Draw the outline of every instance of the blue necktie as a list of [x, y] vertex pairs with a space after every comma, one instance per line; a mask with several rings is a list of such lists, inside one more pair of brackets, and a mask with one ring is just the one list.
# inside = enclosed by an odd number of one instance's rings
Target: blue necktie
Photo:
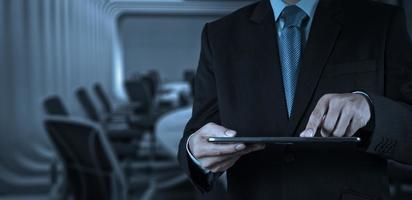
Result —
[[294, 5], [285, 7], [280, 16], [284, 23], [284, 27], [281, 31], [279, 47], [280, 59], [282, 67], [282, 72], [285, 95], [289, 118], [292, 117], [293, 105], [298, 78], [300, 61], [304, 43], [305, 43], [304, 24], [308, 18], [307, 14], [301, 9]]

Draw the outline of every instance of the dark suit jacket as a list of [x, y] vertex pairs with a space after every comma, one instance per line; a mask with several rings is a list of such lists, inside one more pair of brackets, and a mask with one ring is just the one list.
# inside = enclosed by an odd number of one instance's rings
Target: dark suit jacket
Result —
[[286, 200], [319, 199], [389, 199], [389, 189], [386, 165], [386, 159], [391, 159], [406, 163], [412, 164], [412, 84], [412, 46], [406, 29], [404, 12], [399, 8], [363, 0], [320, 0], [314, 19], [308, 41], [303, 55], [295, 103], [295, 113], [289, 121], [283, 90], [274, 18], [269, 0], [262, 1], [243, 8], [221, 19], [206, 25], [203, 30], [201, 54], [195, 84], [195, 97], [192, 117], [188, 123], [181, 141], [179, 155], [180, 164], [200, 190], [207, 191], [211, 189], [214, 177], [210, 175], [204, 175], [188, 156], [185, 147], [188, 136], [210, 121], [237, 131], [239, 136], [297, 136], [305, 127], [312, 110], [321, 96], [327, 93], [349, 93], [355, 91], [364, 91], [370, 96], [374, 112], [374, 125], [369, 132], [365, 128], [356, 134], [366, 139], [365, 143], [357, 148], [343, 150], [336, 147], [303, 148], [298, 146], [269, 146], [265, 150], [242, 157], [227, 173], [229, 193], [236, 199], [282, 199]]

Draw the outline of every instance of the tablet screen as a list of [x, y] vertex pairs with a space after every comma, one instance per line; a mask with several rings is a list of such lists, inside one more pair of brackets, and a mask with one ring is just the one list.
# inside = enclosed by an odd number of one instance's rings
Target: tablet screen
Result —
[[208, 142], [215, 143], [260, 143], [283, 144], [299, 144], [322, 143], [336, 143], [340, 144], [347, 143], [357, 143], [361, 142], [361, 139], [357, 137], [314, 137], [310, 138], [296, 137], [210, 137], [209, 139], [208, 137]]

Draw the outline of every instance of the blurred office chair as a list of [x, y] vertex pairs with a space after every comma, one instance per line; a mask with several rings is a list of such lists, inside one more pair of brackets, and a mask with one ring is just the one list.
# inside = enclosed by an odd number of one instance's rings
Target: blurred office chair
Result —
[[[139, 145], [131, 144], [130, 143], [132, 140], [139, 139], [139, 134], [141, 138], [142, 133], [137, 131], [125, 130], [108, 130], [107, 133], [111, 139], [114, 147], [119, 158], [123, 159], [136, 158], [138, 149], [139, 149]], [[66, 107], [61, 99], [57, 96], [52, 96], [45, 99], [43, 103], [44, 110], [47, 115], [58, 116], [69, 116], [69, 112], [68, 112]], [[54, 167], [56, 166], [51, 166]]]
[[124, 82], [124, 86], [125, 90], [130, 102], [134, 103], [136, 105], [140, 105], [138, 110], [135, 110], [135, 114], [142, 116], [146, 116], [146, 122], [149, 118], [155, 120], [161, 115], [171, 110], [166, 109], [156, 104], [156, 99], [158, 90], [155, 81], [157, 79], [147, 75], [143, 75], [138, 78], [133, 79], [129, 79]]
[[103, 109], [104, 113], [107, 116], [103, 117], [110, 120], [114, 120], [125, 121], [127, 117], [128, 117], [134, 114], [134, 110], [138, 110], [140, 105], [138, 104], [129, 103], [118, 106], [120, 107], [115, 108], [114, 109], [113, 104], [107, 94], [103, 87], [100, 83], [95, 83], [93, 87], [93, 90]]
[[[161, 93], [162, 93], [161, 88], [161, 78], [159, 72], [156, 70], [149, 70], [146, 74], [142, 74], [139, 79], [146, 85], [150, 95], [151, 101], [152, 99], [152, 106], [156, 107], [153, 111], [157, 112], [156, 113], [155, 115], [159, 116], [165, 113], [177, 108], [177, 107], [170, 103], [163, 101], [158, 102], [158, 98]], [[179, 105], [184, 106], [188, 105], [188, 101], [187, 97], [183, 94], [179, 94]]]
[[185, 82], [187, 82], [190, 86], [192, 98], [194, 95], [194, 86], [195, 78], [196, 74], [194, 70], [185, 70], [183, 74], [183, 78]]
[[150, 112], [151, 108], [152, 108], [154, 99], [152, 98], [148, 84], [140, 79], [129, 79], [124, 82], [124, 87], [128, 96], [130, 102], [141, 105], [138, 107], [141, 109], [135, 110], [136, 115], [137, 114], [145, 114], [149, 112]]
[[[114, 120], [109, 116], [100, 115], [97, 108], [93, 102], [86, 89], [82, 87], [77, 89], [76, 94], [77, 99], [79, 103], [83, 109], [88, 118], [95, 122], [101, 123], [105, 129], [109, 128], [110, 125], [115, 125], [119, 123], [125, 123], [125, 120]], [[110, 104], [103, 103], [105, 108], [103, 109], [108, 109], [107, 105], [109, 105], [109, 110], [111, 110], [111, 108]], [[105, 99], [104, 102], [107, 102], [107, 99]]]
[[[150, 136], [149, 153], [149, 159], [152, 160], [158, 159], [163, 160], [170, 160], [171, 157], [159, 150], [156, 141], [156, 137], [154, 133], [154, 129], [156, 121], [164, 113], [158, 110], [154, 103], [154, 99], [150, 91], [150, 78], [146, 79], [146, 81], [142, 79], [142, 74], [138, 77], [125, 81], [124, 86], [129, 97], [130, 102], [126, 108], [126, 111], [124, 108], [120, 109], [116, 112], [113, 108], [111, 103], [101, 84], [97, 83], [94, 85], [93, 89], [102, 106], [106, 116], [103, 122], [106, 123], [110, 123], [110, 120], [116, 118], [116, 122], [123, 122], [127, 124], [129, 128], [133, 130], [136, 129], [142, 131]], [[87, 92], [83, 87], [77, 90], [76, 95], [81, 105], [88, 114], [89, 118], [95, 121], [102, 121], [98, 114], [98, 112]], [[153, 80], [157, 79], [156, 73], [152, 73]]]
[[125, 141], [140, 140], [143, 135], [143, 130], [134, 129], [126, 128], [116, 128], [116, 125], [120, 125], [126, 123], [123, 121], [113, 121], [109, 118], [105, 118], [99, 115], [99, 113], [96, 107], [91, 98], [87, 92], [86, 89], [81, 87], [76, 92], [76, 96], [79, 103], [83, 109], [85, 113], [89, 119], [95, 122], [100, 123], [109, 136], [111, 140]]
[[185, 70], [183, 73], [183, 80], [188, 83], [190, 84], [191, 83], [194, 81], [196, 75], [194, 70], [188, 69], [190, 70]]
[[[114, 200], [124, 200], [128, 199], [138, 191], [142, 187], [142, 181], [138, 180], [134, 182], [130, 177], [126, 177], [120, 164], [114, 154], [114, 152], [103, 130], [97, 124], [77, 118], [71, 118], [58, 116], [46, 118], [44, 125], [47, 131], [61, 157], [64, 162], [65, 169], [75, 200], [87, 200], [91, 199]], [[149, 174], [149, 179], [143, 182], [145, 185], [144, 192], [137, 198], [142, 200], [151, 199], [156, 193], [156, 191], [168, 189], [187, 183], [187, 177], [179, 170], [167, 166], [163, 171], [156, 171], [156, 174]]]
[[112, 105], [109, 99], [109, 98], [105, 92], [101, 84], [99, 83], [95, 83], [93, 87], [93, 90], [95, 94], [98, 98], [103, 108], [106, 113], [113, 113], [114, 111], [112, 107]]
[[107, 119], [101, 119], [96, 108], [93, 103], [85, 88], [79, 88], [76, 92], [76, 96], [78, 101], [83, 109], [85, 113], [89, 119], [95, 122], [100, 122], [105, 123], [105, 120]]
[[118, 161], [109, 142], [100, 127], [92, 123], [79, 119], [63, 117], [50, 117], [45, 120], [45, 127], [48, 133], [60, 155], [64, 163], [66, 174], [75, 200], [88, 200], [92, 199], [111, 200], [126, 200], [128, 196], [128, 184]]
[[[85, 88], [79, 88], [76, 92], [77, 98], [80, 104], [83, 108], [87, 115], [90, 120], [100, 123], [109, 136], [109, 137], [113, 142], [114, 148], [123, 155], [130, 157], [132, 156], [133, 145], [128, 145], [124, 142], [130, 141], [134, 141], [139, 143], [139, 150], [142, 146], [141, 144], [143, 135], [147, 133], [150, 137], [148, 159], [154, 161], [157, 159], [170, 160], [170, 156], [166, 155], [161, 151], [157, 151], [157, 146], [156, 137], [154, 133], [154, 127], [158, 116], [152, 113], [152, 107], [146, 108], [146, 103], [151, 105], [151, 102], [147, 102], [142, 104], [145, 110], [140, 110], [138, 116], [137, 114], [128, 116], [122, 121], [110, 121], [110, 118], [102, 119], [99, 115], [97, 110]], [[124, 129], [112, 129], [112, 125], [119, 123], [126, 124], [128, 128]], [[134, 158], [140, 160], [146, 158], [140, 155], [140, 156]], [[137, 146], [133, 149], [137, 151]]]
[[[161, 83], [160, 75], [157, 70], [151, 70], [146, 73], [136, 76], [125, 81], [125, 85], [124, 85], [130, 101], [133, 102], [137, 102], [143, 104], [142, 106], [147, 108], [155, 106], [155, 101], [159, 91], [159, 87]], [[156, 107], [157, 111], [159, 111], [160, 107]]]
[[[85, 112], [89, 119], [90, 119], [95, 122], [101, 123], [104, 128], [110, 130], [110, 126], [114, 124], [120, 123], [124, 123], [131, 129], [127, 130], [128, 129], [122, 130], [126, 132], [132, 133], [136, 131], [139, 132], [137, 135], [141, 136], [142, 133], [147, 130], [146, 127], [146, 121], [141, 118], [143, 117], [133, 118], [136, 119], [135, 121], [129, 118], [126, 118], [126, 120], [115, 121], [111, 121], [111, 119], [109, 118], [104, 118], [100, 115], [99, 114], [97, 109], [91, 98], [87, 92], [85, 88], [79, 88], [76, 92], [76, 96], [81, 106]], [[138, 120], [138, 119], [142, 119], [143, 120]]]
[[47, 98], [46, 98], [43, 103], [43, 107], [45, 111], [48, 115], [53, 115], [68, 116], [69, 114], [66, 108], [63, 104], [61, 100], [58, 96], [51, 96]]
[[[57, 157], [53, 157], [53, 158], [50, 165], [50, 172], [51, 184], [55, 186], [54, 187], [51, 191], [51, 195], [56, 196], [58, 192], [62, 197], [66, 197], [68, 193], [66, 181], [67, 177], [63, 176], [60, 176], [61, 172], [61, 161]], [[61, 100], [59, 96], [50, 96], [45, 99], [43, 103], [43, 108], [46, 114], [52, 116], [69, 116], [69, 114], [66, 108]]]
[[154, 126], [159, 115], [160, 117], [159, 112], [154, 104], [154, 99], [151, 94], [150, 91], [149, 81], [144, 81], [144, 79], [134, 79], [125, 81], [124, 85], [128, 96], [130, 101], [140, 105], [140, 110], [135, 110], [136, 118], [130, 120], [130, 122], [134, 121], [135, 123], [132, 124], [133, 127], [142, 128], [152, 133], [154, 132]]
[[129, 124], [133, 127], [145, 130], [149, 133], [150, 137], [151, 154], [154, 156], [156, 153], [156, 138], [154, 130], [156, 122], [159, 116], [154, 103], [154, 99], [150, 91], [149, 81], [139, 78], [138, 79], [127, 80], [123, 83], [130, 101], [136, 104], [140, 104], [139, 109], [134, 111], [136, 117], [128, 118]]
[[[129, 122], [129, 125], [143, 129], [147, 129], [149, 132], [153, 130], [152, 129], [151, 123], [153, 123], [153, 127], [155, 122], [153, 121], [148, 121], [144, 123], [148, 124], [139, 125], [139, 123], [143, 123], [145, 116], [136, 117], [135, 119], [139, 119], [133, 122], [133, 120], [129, 118], [133, 118], [133, 113], [122, 110], [120, 110], [124, 112], [116, 112], [112, 107], [112, 105], [101, 84], [97, 83], [96, 83], [93, 88], [95, 94], [98, 98], [99, 99], [104, 111], [106, 112], [105, 114], [111, 118], [115, 116], [119, 117], [120, 115], [125, 122]], [[160, 154], [156, 156], [156, 158], [160, 158], [169, 159], [164, 156]], [[137, 106], [133, 106], [133, 108], [137, 108]], [[157, 145], [155, 144], [151, 144], [152, 146]], [[133, 105], [137, 105], [139, 104], [135, 104]], [[154, 148], [156, 147], [151, 147]]]
[[148, 81], [149, 89], [150, 92], [152, 96], [152, 98], [155, 98], [159, 87], [161, 83], [161, 80], [160, 75], [158, 71], [153, 69], [148, 71], [147, 74], [143, 75], [142, 77], [144, 81]]

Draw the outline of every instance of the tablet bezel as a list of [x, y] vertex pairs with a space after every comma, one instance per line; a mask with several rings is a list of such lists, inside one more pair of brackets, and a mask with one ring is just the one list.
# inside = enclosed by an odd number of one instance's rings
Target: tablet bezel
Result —
[[346, 143], [352, 143], [356, 144], [361, 142], [361, 138], [357, 137], [209, 137], [208, 142], [219, 144], [237, 143], [254, 144], [252, 143], [279, 144], [300, 144], [321, 143], [337, 143], [341, 144]]

